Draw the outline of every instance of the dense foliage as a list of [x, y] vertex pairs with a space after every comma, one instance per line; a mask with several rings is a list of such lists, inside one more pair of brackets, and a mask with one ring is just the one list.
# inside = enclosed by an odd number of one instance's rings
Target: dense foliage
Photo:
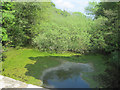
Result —
[[[9, 40], [9, 46], [22, 46], [35, 45], [35, 47], [37, 46], [40, 50], [47, 51], [54, 51], [58, 52], [69, 51], [73, 51], [82, 53], [95, 49], [104, 48], [105, 45], [102, 37], [102, 33], [99, 29], [104, 23], [106, 20], [105, 18], [103, 22], [103, 20], [104, 19], [100, 18], [94, 21], [92, 21], [92, 19], [87, 18], [85, 15], [79, 12], [75, 12], [71, 14], [65, 11], [61, 11], [60, 9], [56, 9], [53, 4], [54, 3], [25, 3], [7, 2], [2, 4], [4, 6], [2, 7], [3, 13], [3, 20], [2, 24], [3, 30], [3, 45], [6, 45], [8, 42]], [[98, 29], [97, 34], [99, 31], [100, 35], [95, 35], [96, 31], [97, 27]], [[10, 9], [7, 9], [8, 5]], [[97, 39], [94, 38], [98, 37], [97, 38]], [[99, 24], [99, 28], [98, 26]]]
[[118, 2], [100, 2], [99, 4], [93, 3], [92, 2], [89, 4], [91, 5], [86, 8], [86, 12], [87, 10], [89, 15], [90, 14], [95, 15], [95, 20], [99, 18], [100, 17], [105, 18], [108, 20], [106, 21], [104, 26], [99, 28], [99, 30], [101, 30], [103, 34], [102, 33], [102, 37], [99, 32], [99, 35], [103, 38], [105, 46], [105, 47], [103, 51], [109, 53], [108, 55], [109, 57], [108, 61], [107, 61], [109, 66], [106, 70], [106, 74], [99, 75], [101, 79], [101, 83], [102, 87], [113, 88], [117, 88], [119, 87], [119, 83], [120, 79], [119, 80], [120, 74], [119, 75], [120, 71], [119, 73], [120, 66], [119, 62], [120, 62], [119, 56], [120, 46], [119, 48], [120, 44], [119, 36], [120, 32], [120, 28], [118, 27], [120, 27], [119, 23], [120, 19], [119, 14], [120, 11], [119, 6], [120, 8], [120, 3]]
[[60, 14], [61, 15], [59, 15], [54, 12], [56, 11], [52, 12], [52, 17], [51, 15], [50, 20], [49, 22], [45, 22], [45, 21], [39, 26], [40, 28], [39, 27], [39, 32], [40, 34], [34, 39], [33, 40], [39, 48], [41, 50], [54, 51], [58, 51], [58, 52], [62, 51], [66, 51], [71, 50], [69, 51], [83, 52], [83, 51], [88, 49], [90, 45], [89, 46], [90, 42], [90, 34], [88, 33], [89, 27], [89, 20], [85, 19], [87, 18], [81, 14], [77, 16], [75, 15], [67, 16], [65, 17]]
[[39, 10], [39, 13], [44, 12], [45, 9], [42, 7], [48, 7], [48, 6], [47, 2], [46, 4], [42, 3], [31, 3], [33, 2], [28, 3], [10, 2], [4, 2], [2, 5], [3, 17], [2, 24], [3, 30], [2, 30], [4, 34], [3, 33], [4, 38], [3, 36], [3, 41], [6, 41], [7, 37], [8, 35], [8, 37], [11, 42], [11, 44], [9, 45], [16, 46], [23, 46], [31, 44], [31, 40], [34, 36], [36, 31], [33, 28], [32, 30], [32, 26], [36, 23], [35, 19], [36, 21], [38, 17], [37, 18], [36, 14]]
[[102, 36], [104, 39], [106, 45], [105, 50], [107, 52], [112, 52], [116, 50], [119, 50], [120, 48], [118, 47], [120, 44], [120, 40], [117, 38], [119, 38], [118, 35], [120, 31], [119, 26], [120, 28], [119, 23], [119, 11], [120, 11], [119, 9], [120, 3], [116, 2], [100, 2], [100, 3], [96, 5], [96, 3], [90, 3], [90, 6], [87, 7], [86, 10], [88, 13], [89, 14], [95, 15], [95, 20], [99, 18], [100, 17], [105, 18], [107, 19], [107, 23], [106, 21], [104, 27], [100, 27], [99, 30], [101, 30], [103, 34]]
[[[90, 2], [88, 7], [86, 8], [87, 14], [94, 16], [94, 19], [86, 17], [85, 15], [79, 12], [76, 12], [70, 13], [64, 10], [64, 11], [55, 8], [55, 4], [51, 2], [46, 3], [24, 2], [2, 2], [2, 10], [1, 8], [2, 16], [2, 21], [0, 21], [0, 23], [2, 26], [0, 29], [1, 34], [0, 34], [2, 42], [3, 47], [24, 47], [28, 47], [29, 46], [37, 48], [42, 51], [60, 52], [69, 51], [82, 53], [91, 52], [99, 52], [101, 51], [106, 53], [111, 57], [108, 62], [112, 67], [112, 69], [107, 69], [113, 71], [115, 67], [119, 67], [117, 54], [116, 54], [120, 49], [120, 41], [118, 35], [120, 31], [119, 20], [120, 19], [118, 14], [120, 11], [119, 9], [120, 3], [116, 2], [99, 2], [101, 3]], [[116, 80], [116, 78], [112, 76], [112, 79]], [[116, 76], [118, 72], [115, 72]], [[108, 87], [110, 87], [110, 83], [109, 83]], [[112, 84], [114, 82], [112, 81], [111, 81]]]
[[[118, 23], [117, 19], [118, 17], [117, 13], [117, 8], [118, 3], [98, 3], [100, 4], [90, 2], [90, 6], [87, 7], [86, 10], [89, 14], [95, 15], [95, 19], [93, 20], [89, 18], [88, 18], [83, 14], [79, 12], [75, 12], [71, 14], [65, 11], [59, 10], [61, 9], [56, 9], [54, 4], [52, 3], [35, 3], [31, 2], [27, 3], [11, 2], [6, 2], [2, 3], [2, 8], [3, 18], [1, 24], [2, 22], [2, 36], [3, 46], [7, 45], [12, 46], [25, 46], [32, 45], [36, 47], [37, 46], [40, 50], [47, 51], [54, 51], [58, 52], [65, 51], [73, 51], [83, 53], [87, 51], [97, 51], [102, 50], [106, 52], [108, 52], [112, 51], [116, 49], [117, 50], [119, 45], [118, 44], [118, 37], [116, 37], [118, 33]], [[116, 8], [113, 9], [113, 7], [117, 7]]]

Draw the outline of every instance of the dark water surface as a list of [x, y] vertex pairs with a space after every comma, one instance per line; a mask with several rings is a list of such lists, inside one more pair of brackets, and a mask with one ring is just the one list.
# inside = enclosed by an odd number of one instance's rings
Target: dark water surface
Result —
[[44, 71], [42, 76], [41, 77], [42, 81], [43, 80], [44, 87], [51, 88], [88, 88], [90, 87], [88, 83], [84, 80], [82, 79], [83, 73], [84, 72], [92, 72], [94, 71], [92, 66], [90, 64], [76, 63], [70, 62], [66, 62], [60, 65], [60, 66], [48, 69]]

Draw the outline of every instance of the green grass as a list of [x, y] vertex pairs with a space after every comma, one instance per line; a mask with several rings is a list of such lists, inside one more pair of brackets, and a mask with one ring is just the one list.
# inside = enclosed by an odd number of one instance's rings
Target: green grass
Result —
[[[83, 77], [81, 77], [87, 81], [87, 82], [91, 84], [91, 86], [94, 86], [94, 84], [98, 84], [97, 83], [93, 81], [92, 76], [95, 76], [99, 74], [104, 72], [105, 68], [106, 68], [105, 63], [106, 60], [104, 60], [102, 55], [82, 55], [69, 52], [63, 53], [62, 54], [58, 53], [59, 54], [53, 53], [41, 52], [37, 50], [33, 49], [29, 49], [27, 48], [16, 50], [18, 49], [9, 48], [7, 52], [4, 53], [7, 57], [4, 62], [3, 61], [2, 68], [5, 70], [2, 73], [2, 75], [10, 77], [30, 84], [39, 85], [39, 86], [43, 84], [42, 83], [40, 79], [40, 76], [45, 69], [46, 69], [60, 65], [62, 62], [67, 61], [79, 63], [90, 63], [95, 69], [95, 71], [91, 73], [87, 73], [88, 76], [87, 77], [83, 75]], [[78, 57], [74, 55], [79, 55]]]

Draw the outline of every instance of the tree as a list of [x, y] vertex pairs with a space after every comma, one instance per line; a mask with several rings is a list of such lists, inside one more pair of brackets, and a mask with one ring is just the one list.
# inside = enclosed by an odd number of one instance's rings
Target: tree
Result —
[[10, 29], [14, 24], [14, 22], [13, 22], [15, 18], [14, 14], [13, 16], [14, 11], [12, 11], [13, 3], [7, 2], [3, 2], [1, 3], [2, 5], [2, 10], [1, 8], [2, 15], [2, 19], [0, 23], [1, 23], [2, 27], [1, 29], [0, 27], [0, 31], [2, 31], [1, 35], [2, 33], [2, 42], [3, 46], [7, 45], [9, 40], [10, 43], [10, 40], [8, 36], [8, 29]]
[[[90, 6], [89, 6], [85, 9], [89, 12], [92, 12], [88, 14], [96, 15], [95, 16], [96, 21], [99, 17], [100, 17], [108, 19], [107, 23], [106, 21], [105, 24], [105, 25], [101, 27], [103, 28], [99, 28], [100, 31], [101, 29], [104, 34], [102, 35], [106, 45], [105, 50], [106, 52], [110, 52], [113, 51], [118, 50], [118, 48], [119, 44], [118, 44], [120, 41], [118, 39], [119, 27], [118, 22], [119, 24], [118, 19], [118, 11], [119, 13], [118, 9], [119, 11], [118, 7], [119, 3], [115, 2], [100, 2], [100, 4], [99, 2], [96, 6], [95, 3], [90, 3]], [[93, 6], [95, 7], [90, 7], [92, 6]]]
[[[46, 9], [51, 7], [51, 3], [42, 3], [26, 2], [3, 2], [2, 6], [3, 20], [2, 22], [3, 34], [2, 33], [4, 41], [3, 44], [7, 41], [4, 40], [7, 39], [7, 36], [11, 42], [11, 45], [16, 46], [14, 47], [19, 46], [26, 46], [31, 44], [32, 38], [36, 35], [37, 31], [34, 27], [32, 27], [39, 23], [38, 22], [37, 20], [41, 21], [42, 18], [42, 20], [46, 20], [44, 18], [46, 17], [45, 14], [42, 13], [45, 12]], [[39, 17], [38, 18], [38, 15], [39, 13]], [[37, 19], [39, 18], [41, 18], [39, 19]]]

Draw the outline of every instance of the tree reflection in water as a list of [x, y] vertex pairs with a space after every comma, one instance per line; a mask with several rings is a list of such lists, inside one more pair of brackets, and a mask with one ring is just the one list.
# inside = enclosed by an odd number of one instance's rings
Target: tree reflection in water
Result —
[[91, 72], [93, 71], [91, 66], [89, 64], [75, 63], [73, 63], [67, 62], [55, 68], [52, 68], [44, 71], [43, 74], [42, 79], [45, 86], [45, 87], [49, 87], [50, 88], [52, 86], [56, 88], [89, 88], [89, 84], [84, 81], [80, 76], [82, 73], [83, 72]]

